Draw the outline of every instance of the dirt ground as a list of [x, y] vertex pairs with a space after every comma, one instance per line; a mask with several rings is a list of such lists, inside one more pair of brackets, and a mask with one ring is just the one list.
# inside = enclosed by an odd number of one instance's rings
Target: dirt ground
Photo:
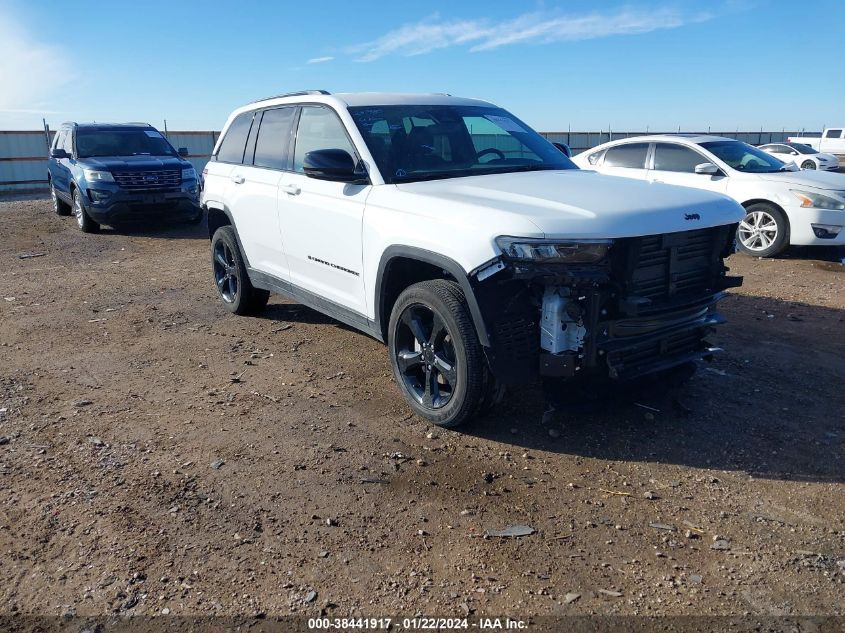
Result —
[[[845, 269], [842, 252], [806, 248], [772, 261], [733, 256], [728, 264], [746, 283], [722, 304], [729, 321], [711, 341], [726, 350], [677, 392], [645, 394], [637, 401], [582, 405], [547, 412], [539, 386], [512, 393], [496, 413], [459, 432], [436, 429], [411, 416], [393, 382], [384, 346], [309, 309], [276, 297], [262, 318], [233, 317], [218, 303], [211, 280], [208, 243], [200, 226], [81, 234], [72, 219], [54, 216], [47, 198], [0, 201], [0, 614], [124, 614], [397, 616], [426, 615], [682, 614], [845, 615]], [[536, 532], [520, 538], [484, 538], [484, 530], [526, 524]]]

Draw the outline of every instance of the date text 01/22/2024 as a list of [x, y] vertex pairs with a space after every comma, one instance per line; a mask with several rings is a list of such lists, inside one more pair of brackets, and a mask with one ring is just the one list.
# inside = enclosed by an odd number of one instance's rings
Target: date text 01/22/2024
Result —
[[480, 618], [473, 623], [466, 618], [455, 618], [418, 617], [401, 619], [385, 618], [313, 618], [308, 620], [308, 630], [387, 630], [393, 627], [410, 630], [466, 630], [470, 629], [485, 630], [524, 630], [528, 628], [528, 623], [522, 620], [507, 618]]

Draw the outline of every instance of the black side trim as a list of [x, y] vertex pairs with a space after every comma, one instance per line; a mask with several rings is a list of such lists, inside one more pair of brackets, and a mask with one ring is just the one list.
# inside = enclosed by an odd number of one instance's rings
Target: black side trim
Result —
[[311, 292], [272, 275], [252, 268], [247, 263], [250, 280], [255, 287], [283, 295], [308, 307], [318, 311], [362, 332], [384, 343], [381, 331], [376, 324], [364, 315], [348, 309]]
[[458, 283], [464, 292], [477, 335], [482, 346], [489, 347], [490, 341], [487, 329], [471, 283], [467, 273], [458, 262], [440, 254], [420, 248], [402, 245], [392, 245], [383, 252], [378, 269], [375, 287], [375, 303], [376, 307], [374, 327], [380, 332], [379, 339], [386, 340], [386, 332], [389, 316], [385, 302], [385, 294], [382, 289], [384, 274], [391, 260], [400, 257], [417, 260], [437, 266], [448, 272]]

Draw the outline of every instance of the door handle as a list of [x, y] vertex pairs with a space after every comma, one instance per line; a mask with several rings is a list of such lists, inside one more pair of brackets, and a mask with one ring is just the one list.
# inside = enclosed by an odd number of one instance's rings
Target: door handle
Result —
[[232, 175], [230, 178], [232, 182], [236, 184], [240, 184], [244, 183], [245, 179], [242, 175]]
[[294, 184], [282, 185], [281, 189], [286, 193], [292, 195], [299, 195], [301, 192], [301, 188]]

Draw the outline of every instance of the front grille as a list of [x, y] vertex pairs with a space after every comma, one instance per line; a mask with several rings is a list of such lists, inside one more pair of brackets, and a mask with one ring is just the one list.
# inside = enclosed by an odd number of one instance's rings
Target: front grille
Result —
[[608, 364], [615, 376], [619, 376], [627, 374], [636, 374], [638, 370], [663, 358], [679, 357], [696, 352], [702, 349], [702, 331], [697, 329], [690, 331], [684, 331], [659, 340], [653, 340], [638, 346], [615, 351], [609, 353], [607, 359]]
[[141, 171], [133, 171], [113, 172], [113, 176], [117, 184], [122, 188], [129, 190], [158, 190], [179, 188], [181, 184], [181, 169], [169, 169], [167, 170]]
[[716, 274], [720, 273], [722, 251], [727, 241], [728, 226], [649, 236], [632, 239], [628, 245], [627, 270], [623, 271], [625, 279], [625, 294], [645, 301], [647, 305], [656, 307], [667, 302], [703, 294], [712, 289]]

